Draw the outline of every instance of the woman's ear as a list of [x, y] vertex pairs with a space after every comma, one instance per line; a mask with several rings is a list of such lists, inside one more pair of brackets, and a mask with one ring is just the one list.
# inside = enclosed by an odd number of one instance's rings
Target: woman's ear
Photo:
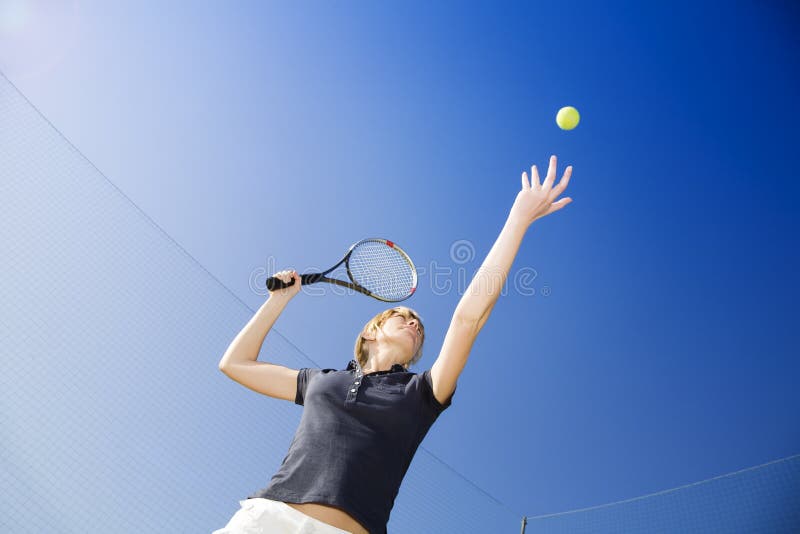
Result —
[[361, 336], [362, 338], [366, 340], [373, 341], [375, 340], [375, 333], [371, 331], [362, 331]]

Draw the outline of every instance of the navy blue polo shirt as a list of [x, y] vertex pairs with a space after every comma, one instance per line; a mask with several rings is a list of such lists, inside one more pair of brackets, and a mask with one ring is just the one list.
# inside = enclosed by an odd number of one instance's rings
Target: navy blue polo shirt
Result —
[[373, 534], [385, 534], [389, 516], [403, 478], [419, 445], [438, 416], [452, 403], [453, 394], [442, 405], [434, 398], [429, 369], [420, 374], [410, 372], [397, 363], [390, 370], [373, 372], [365, 375], [356, 360], [350, 360], [346, 370], [303, 368], [299, 370], [295, 403], [304, 406], [302, 417], [286, 456], [267, 487], [252, 494], [246, 498], [264, 498], [294, 503], [323, 503], [343, 509]]

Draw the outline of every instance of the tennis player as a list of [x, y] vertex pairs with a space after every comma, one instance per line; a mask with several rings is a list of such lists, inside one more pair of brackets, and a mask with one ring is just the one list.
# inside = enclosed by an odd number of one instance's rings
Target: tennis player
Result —
[[569, 197], [555, 200], [567, 187], [573, 167], [568, 167], [555, 187], [557, 157], [552, 155], [545, 180], [541, 184], [536, 166], [531, 167], [531, 182], [523, 171], [522, 185], [498, 237], [454, 311], [441, 351], [431, 368], [418, 375], [408, 369], [421, 358], [425, 330], [417, 312], [401, 305], [381, 312], [365, 324], [355, 342], [355, 354], [345, 370], [311, 368], [291, 369], [280, 365], [256, 361], [266, 335], [290, 300], [302, 289], [297, 271], [282, 271], [274, 275], [285, 282], [296, 281], [293, 285], [274, 291], [229, 346], [218, 367], [232, 379], [257, 392], [305, 406], [301, 420], [286, 457], [268, 485], [238, 502], [241, 506], [226, 525], [212, 534], [278, 533], [295, 534], [385, 534], [396, 495], [417, 448], [438, 416], [451, 405], [458, 379], [466, 363], [474, 341], [487, 320], [503, 286], [526, 231], [535, 220], [559, 210], [571, 202]]

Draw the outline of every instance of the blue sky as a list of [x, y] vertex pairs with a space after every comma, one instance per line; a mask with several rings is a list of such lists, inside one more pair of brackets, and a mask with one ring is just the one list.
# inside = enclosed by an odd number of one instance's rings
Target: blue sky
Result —
[[[429, 335], [417, 373], [432, 365], [459, 297], [459, 272], [469, 278], [492, 245], [519, 188], [519, 173], [558, 155], [559, 173], [573, 165], [568, 207], [533, 224], [510, 273], [535, 272], [532, 295], [509, 286], [476, 342], [450, 409], [437, 421], [422, 446], [521, 516], [557, 512], [620, 500], [701, 480], [800, 452], [797, 345], [797, 179], [790, 155], [797, 145], [798, 93], [797, 10], [787, 2], [641, 4], [636, 2], [482, 3], [260, 3], [119, 3], [80, 1], [46, 9], [47, 3], [15, 2], [17, 19], [5, 18], [0, 39], [0, 69], [45, 117], [145, 214], [234, 295], [253, 310], [266, 298], [251, 281], [265, 270], [326, 268], [360, 237], [385, 236], [407, 249], [421, 271], [420, 290], [405, 303], [421, 313]], [[345, 368], [360, 325], [386, 306], [368, 298], [299, 294], [274, 328], [321, 367]], [[215, 369], [225, 345], [190, 357], [212, 375], [218, 397], [242, 389]], [[582, 122], [574, 131], [561, 131], [553, 119], [565, 104], [579, 108]], [[435, 266], [452, 269], [450, 291], [437, 290], [430, 275]], [[279, 401], [236, 392], [262, 410]], [[276, 469], [285, 450], [264, 459], [265, 473]], [[463, 264], [451, 254], [458, 241], [471, 253]], [[248, 319], [219, 332], [231, 340]]]

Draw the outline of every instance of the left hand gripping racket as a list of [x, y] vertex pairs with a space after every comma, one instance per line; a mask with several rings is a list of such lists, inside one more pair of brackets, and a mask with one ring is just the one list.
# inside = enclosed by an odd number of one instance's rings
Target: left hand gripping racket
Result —
[[[417, 272], [411, 259], [401, 248], [391, 241], [379, 238], [366, 238], [352, 245], [342, 259], [334, 266], [322, 273], [301, 274], [301, 283], [304, 285], [322, 281], [346, 287], [385, 302], [398, 302], [406, 299], [414, 293], [417, 285]], [[287, 284], [275, 277], [271, 277], [266, 280], [266, 287], [271, 291], [294, 285], [294, 280]], [[344, 263], [350, 282], [325, 276]]]

